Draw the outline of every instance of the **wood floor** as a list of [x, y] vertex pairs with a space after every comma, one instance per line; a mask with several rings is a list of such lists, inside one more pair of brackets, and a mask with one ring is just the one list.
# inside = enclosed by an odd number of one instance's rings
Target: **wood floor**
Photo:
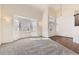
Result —
[[68, 37], [60, 36], [54, 36], [50, 37], [51, 39], [57, 42], [70, 49], [74, 51], [79, 54], [79, 44], [73, 42], [73, 39]]

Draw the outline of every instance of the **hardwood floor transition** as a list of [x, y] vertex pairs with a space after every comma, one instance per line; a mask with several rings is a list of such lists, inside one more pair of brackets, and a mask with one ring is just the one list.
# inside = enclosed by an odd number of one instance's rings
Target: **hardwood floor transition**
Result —
[[70, 49], [74, 51], [79, 54], [79, 44], [73, 42], [73, 38], [61, 36], [53, 36], [49, 38], [51, 38], [51, 39], [57, 42]]

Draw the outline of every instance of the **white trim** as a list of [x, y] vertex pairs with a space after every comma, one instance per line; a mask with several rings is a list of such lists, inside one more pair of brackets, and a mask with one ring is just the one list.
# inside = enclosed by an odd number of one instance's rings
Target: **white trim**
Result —
[[19, 18], [28, 19], [34, 22], [35, 21], [36, 23], [36, 19], [34, 19], [30, 17], [26, 16], [27, 17], [16, 15], [14, 15], [13, 18]]

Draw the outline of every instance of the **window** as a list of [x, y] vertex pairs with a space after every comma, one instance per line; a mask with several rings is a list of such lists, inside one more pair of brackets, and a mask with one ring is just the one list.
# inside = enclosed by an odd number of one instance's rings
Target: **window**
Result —
[[32, 32], [36, 29], [35, 26], [36, 25], [38, 24], [34, 21], [36, 19], [32, 19], [27, 17], [17, 16], [16, 16], [14, 17], [14, 21], [16, 28], [16, 30], [22, 32]]

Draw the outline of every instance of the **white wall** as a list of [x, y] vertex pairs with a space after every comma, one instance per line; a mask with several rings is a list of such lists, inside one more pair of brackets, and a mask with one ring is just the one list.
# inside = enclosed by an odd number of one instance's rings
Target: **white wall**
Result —
[[42, 22], [42, 36], [44, 37], [48, 37], [48, 8], [47, 6], [44, 10]]
[[57, 33], [56, 34], [58, 35], [70, 37], [73, 37], [73, 33], [74, 25], [74, 20], [73, 16], [61, 16], [57, 18], [57, 24], [56, 28], [57, 26], [56, 31]]
[[[74, 38], [74, 42], [75, 42], [79, 43], [79, 26], [75, 27], [74, 25], [75, 21], [74, 23], [74, 18], [73, 14], [74, 16], [74, 11], [77, 10], [79, 10], [79, 5], [62, 5], [62, 10], [60, 9], [60, 5], [55, 5], [57, 6], [53, 5], [55, 6], [51, 5], [53, 6], [51, 10], [50, 11], [52, 12], [49, 12], [48, 7], [49, 6], [45, 6], [43, 10], [45, 12], [40, 11], [39, 9], [29, 5], [1, 5], [3, 6], [2, 11], [2, 18], [4, 19], [0, 19], [0, 24], [2, 23], [2, 26], [0, 25], [0, 32], [2, 32], [4, 33], [0, 33], [0, 40], [2, 36], [2, 43], [3, 43], [15, 40], [16, 39], [14, 33], [15, 31], [13, 29], [12, 17], [15, 15], [19, 15], [22, 16], [27, 17], [27, 16], [32, 18], [37, 19], [37, 20], [40, 24], [38, 27], [38, 32], [39, 34], [37, 35], [41, 35], [42, 33], [42, 36], [47, 37], [48, 37], [48, 15], [51, 16], [54, 16], [58, 18], [56, 19], [57, 21], [57, 28], [56, 29], [57, 33], [55, 34], [69, 37], [73, 37]], [[51, 14], [49, 15], [48, 13], [49, 13]], [[53, 13], [54, 11], [54, 15]]]
[[[79, 10], [79, 5], [75, 4], [76, 5], [64, 5], [62, 6], [63, 8], [62, 12], [63, 10], [63, 15], [70, 15], [71, 19], [72, 18], [71, 22], [73, 21], [73, 17], [75, 17], [71, 15], [74, 15], [75, 10]], [[68, 25], [72, 24], [73, 25], [73, 31], [71, 30], [73, 34], [72, 37], [73, 35], [73, 41], [77, 43], [79, 43], [79, 26], [74, 26], [73, 24], [75, 24], [75, 18], [73, 23], [71, 23]], [[70, 32], [69, 31], [69, 33], [70, 33]]]
[[[2, 5], [2, 12], [1, 10], [2, 14], [2, 28], [3, 32], [1, 33], [2, 35], [2, 43], [9, 42], [17, 39], [15, 35], [17, 35], [15, 32], [15, 30], [13, 26], [14, 26], [13, 21], [13, 16], [16, 15], [27, 17], [30, 17], [36, 19], [38, 21], [42, 19], [42, 12], [38, 9], [30, 5], [18, 5], [14, 4], [16, 5]], [[28, 36], [28, 33], [26, 33], [26, 36]], [[39, 31], [37, 28], [38, 32], [39, 33]], [[38, 26], [38, 28], [39, 28], [39, 27]], [[22, 33], [21, 32], [21, 34], [22, 34]], [[19, 35], [20, 37], [20, 34]], [[38, 34], [38, 35], [39, 35], [40, 34]]]
[[74, 26], [75, 22], [74, 15], [75, 10], [79, 10], [79, 5], [74, 4], [76, 5], [72, 4], [74, 5], [70, 5], [66, 4], [68, 5], [62, 5], [62, 9], [60, 9], [60, 14], [61, 15], [57, 16], [57, 35], [60, 35], [69, 37], [73, 37], [73, 41], [77, 43], [79, 43], [79, 26]]
[[2, 25], [1, 14], [1, 5], [0, 8], [0, 43], [1, 45], [2, 35]]

